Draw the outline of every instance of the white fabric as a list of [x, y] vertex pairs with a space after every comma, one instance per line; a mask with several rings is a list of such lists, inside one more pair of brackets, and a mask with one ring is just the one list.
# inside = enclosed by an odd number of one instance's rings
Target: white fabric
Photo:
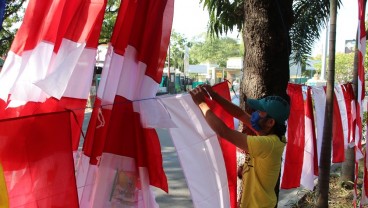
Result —
[[[314, 151], [313, 136], [312, 131], [313, 133], [312, 124], [313, 120], [307, 115], [305, 115], [305, 141], [303, 161], [301, 180], [301, 185], [303, 185], [306, 189], [311, 190], [315, 189], [314, 188], [314, 181], [316, 177], [314, 175]], [[304, 94], [303, 98], [306, 98], [306, 92], [307, 91], [303, 90], [303, 94]]]
[[9, 51], [8, 54], [7, 58], [4, 64], [0, 74], [0, 80], [1, 86], [0, 95], [0, 99], [6, 101], [7, 99], [11, 88], [15, 82], [21, 69], [22, 59], [24, 59], [24, 56], [23, 58], [11, 51]]
[[317, 145], [318, 165], [320, 161], [321, 145], [322, 147], [323, 131], [325, 114], [326, 96], [323, 87], [312, 87], [313, 96], [315, 111], [315, 118], [317, 141]]
[[[78, 43], [65, 39], [63, 39], [57, 54], [53, 54], [52, 60], [54, 60], [49, 67], [46, 77], [34, 83], [50, 96], [60, 99], [64, 93], [67, 86], [74, 70], [77, 68], [77, 64], [86, 45], [85, 43]], [[88, 56], [87, 59], [90, 63], [94, 58], [94, 56]], [[86, 77], [90, 77], [90, 74], [86, 74], [85, 73]], [[83, 79], [83, 76], [78, 78]], [[79, 84], [83, 82], [80, 81]]]
[[[360, 79], [358, 79], [358, 86], [357, 103], [356, 108], [359, 108], [360, 115], [355, 115], [358, 117], [359, 116], [363, 126], [363, 104], [362, 99], [365, 99], [361, 97], [362, 89], [362, 87], [359, 87], [360, 86], [362, 86], [362, 83]], [[355, 144], [356, 146], [359, 147], [359, 143], [363, 142], [362, 141], [362, 138], [359, 137], [362, 135], [362, 130], [363, 132], [362, 125], [360, 128], [356, 123], [355, 134]], [[357, 161], [363, 158], [363, 152], [358, 148], [357, 149], [356, 154], [356, 159]], [[364, 61], [364, 58], [363, 59]]]
[[351, 102], [351, 113], [352, 119], [351, 134], [350, 133], [351, 137], [349, 145], [349, 147], [352, 148], [355, 146], [355, 138], [353, 136], [353, 131], [355, 131], [355, 126], [353, 124], [355, 123], [356, 119], [356, 103], [354, 99]]
[[10, 100], [27, 101], [41, 102], [45, 101], [48, 96], [44, 93], [43, 93], [41, 89], [34, 85], [34, 83], [42, 79], [47, 75], [52, 59], [54, 45], [49, 43], [44, 42], [40, 42], [33, 50], [23, 52], [22, 57], [20, 57], [14, 54], [10, 53], [11, 55], [6, 60], [3, 69], [5, 73], [1, 73], [0, 81], [1, 85], [1, 97], [4, 101], [10, 93], [11, 95]]
[[336, 87], [335, 85], [335, 94], [337, 99], [338, 105], [340, 112], [342, 125], [344, 138], [344, 149], [346, 150], [348, 147], [348, 133], [349, 129], [348, 124], [348, 117], [347, 113], [345, 100], [341, 85], [337, 85]]
[[149, 100], [145, 100], [137, 101], [133, 102], [134, 112], [136, 112], [140, 113], [141, 122], [144, 129], [145, 128], [175, 128], [177, 127], [173, 121], [171, 119], [164, 105], [157, 99], [147, 99]]
[[172, 119], [178, 127], [169, 129], [174, 145], [176, 148], [181, 165], [187, 181], [188, 187], [190, 191], [194, 207], [201, 208], [216, 208], [218, 207], [229, 208], [230, 204], [227, 175], [225, 165], [220, 146], [217, 136], [209, 127], [199, 109], [192, 100], [189, 94], [161, 98], [161, 100], [168, 110]]
[[108, 50], [104, 64], [104, 69], [103, 67], [101, 78], [98, 89], [97, 93], [97, 97], [101, 98], [102, 102], [102, 105], [109, 105], [103, 107], [112, 109], [112, 105], [114, 102], [115, 97], [120, 79], [120, 75], [122, 70], [122, 66], [124, 62], [124, 57], [120, 55], [113, 52], [113, 46], [109, 45]]
[[125, 54], [125, 61], [124, 61], [117, 91], [117, 95], [119, 95], [133, 101], [138, 100], [146, 99], [155, 97], [158, 90], [159, 84], [149, 77], [145, 75], [146, 69], [147, 68], [146, 64], [137, 61], [136, 56], [137, 58], [137, 52], [135, 48], [131, 46], [127, 46]]
[[[77, 183], [80, 182], [86, 181], [84, 187], [78, 186], [78, 193], [83, 192], [80, 196], [80, 208], [98, 207], [105, 208], [115, 207], [138, 208], [157, 208], [159, 207], [155, 200], [155, 196], [149, 183], [149, 177], [147, 169], [142, 167], [138, 168], [139, 173], [136, 172], [135, 161], [133, 158], [111, 154], [112, 153], [102, 153], [101, 160], [99, 166], [91, 165], [88, 166], [88, 176], [79, 174], [80, 169], [77, 172]], [[127, 178], [119, 178], [119, 174], [129, 175], [134, 180], [123, 180]], [[131, 188], [133, 195], [127, 195], [125, 191], [128, 189], [127, 187]], [[124, 184], [124, 189], [118, 186]], [[86, 171], [86, 164], [82, 166]]]

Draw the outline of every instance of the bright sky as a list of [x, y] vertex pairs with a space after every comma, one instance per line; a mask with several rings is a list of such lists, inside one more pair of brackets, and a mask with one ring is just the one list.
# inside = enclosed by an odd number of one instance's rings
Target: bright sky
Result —
[[[208, 14], [207, 10], [203, 10], [202, 5], [199, 4], [199, 0], [175, 0], [174, 16], [173, 25], [173, 29], [177, 32], [184, 34], [185, 37], [190, 38], [200, 34], [207, 31]], [[356, 34], [358, 21], [358, 14], [357, 12], [358, 8], [357, 4], [357, 0], [342, 0], [342, 5], [338, 11], [337, 22], [336, 47], [336, 52], [344, 52], [345, 44], [345, 40], [351, 40], [356, 38]], [[320, 40], [316, 41], [312, 55], [320, 54], [322, 53], [323, 43], [325, 39], [325, 30], [321, 30], [321, 36]], [[235, 38], [236, 35], [229, 35]]]

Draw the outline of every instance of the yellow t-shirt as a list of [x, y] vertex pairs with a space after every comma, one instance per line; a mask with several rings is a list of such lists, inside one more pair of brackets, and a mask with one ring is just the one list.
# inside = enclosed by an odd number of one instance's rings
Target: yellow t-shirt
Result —
[[275, 135], [269, 135], [265, 136], [248, 136], [247, 139], [249, 153], [246, 154], [246, 160], [243, 169], [242, 195], [240, 208], [256, 208], [260, 207], [265, 208], [271, 208], [275, 207], [277, 200], [274, 189], [276, 185], [278, 178], [281, 165], [281, 157], [286, 143], [280, 141], [279, 137]]
[[7, 189], [6, 185], [5, 178], [3, 171], [2, 165], [0, 163], [0, 208], [7, 208], [9, 207], [9, 203]]

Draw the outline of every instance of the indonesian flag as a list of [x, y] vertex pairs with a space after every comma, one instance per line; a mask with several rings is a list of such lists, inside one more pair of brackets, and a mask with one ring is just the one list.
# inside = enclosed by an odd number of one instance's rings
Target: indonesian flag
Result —
[[77, 165], [77, 178], [79, 198], [81, 207], [158, 207], [150, 187], [155, 186], [167, 192], [168, 188], [166, 176], [163, 170], [160, 145], [157, 134], [154, 128], [159, 127], [172, 127], [173, 125], [162, 105], [155, 98], [161, 80], [167, 49], [169, 43], [173, 16], [173, 0], [148, 0], [144, 1], [122, 1], [105, 61], [94, 107], [88, 129], [81, 162]]
[[[236, 146], [232, 144], [223, 138], [219, 138], [220, 146], [221, 146], [222, 154], [224, 158], [227, 176], [230, 198], [230, 207], [235, 208], [237, 205], [237, 165], [236, 150]], [[207, 102], [213, 111], [229, 128], [234, 129], [234, 118], [230, 115], [217, 103], [208, 99]], [[230, 101], [231, 99], [228, 83], [227, 81], [217, 84], [212, 87], [214, 91], [218, 93], [221, 96]]]
[[[349, 148], [348, 147], [349, 141], [349, 130], [350, 132], [349, 125], [349, 113], [347, 110], [347, 104], [350, 104], [350, 102], [346, 103], [345, 94], [344, 95], [343, 85], [336, 85], [334, 89], [335, 91], [337, 106], [335, 102], [334, 105], [335, 107], [335, 104], [338, 108], [337, 109], [340, 115], [341, 126], [343, 135], [343, 142], [342, 141], [339, 143], [343, 143], [344, 148], [345, 149]], [[345, 151], [341, 150], [342, 154], [344, 154], [344, 152]], [[342, 149], [341, 144], [340, 144], [340, 148]]]
[[314, 181], [318, 173], [318, 166], [317, 149], [315, 129], [313, 109], [312, 99], [311, 92], [311, 87], [304, 87], [308, 89], [302, 91], [305, 97], [304, 109], [305, 111], [305, 140], [304, 157], [302, 173], [301, 180], [301, 185], [306, 188], [310, 190], [314, 190]]
[[332, 131], [333, 129], [332, 136], [333, 136], [332, 141], [332, 162], [335, 163], [339, 163], [344, 162], [345, 158], [344, 150], [345, 148], [345, 132], [344, 134], [345, 129], [344, 128], [345, 124], [343, 124], [342, 119], [342, 115], [346, 115], [346, 107], [341, 103], [343, 98], [341, 97], [343, 96], [335, 86], [334, 90], [333, 111]]
[[106, 0], [75, 0], [71, 1], [61, 0], [30, 0], [22, 24], [17, 33], [6, 60], [0, 76], [0, 118], [7, 118], [31, 115], [68, 109], [74, 111], [71, 115], [73, 142], [73, 150], [78, 147], [85, 107], [91, 84], [99, 35], [101, 28]]
[[[194, 207], [209, 208], [221, 208], [236, 207], [236, 151], [235, 146], [219, 138], [215, 133], [208, 125], [198, 107], [193, 101], [189, 94], [166, 97], [160, 99], [165, 106], [169, 113], [171, 118], [175, 123], [178, 128], [170, 128], [169, 131], [178, 155], [191, 195]], [[220, 117], [229, 128], [233, 128], [234, 124], [233, 118], [222, 110], [220, 106], [208, 100], [206, 102], [210, 105], [216, 115]], [[213, 86], [214, 90], [223, 95], [229, 94], [228, 84], [224, 82], [219, 85]]]
[[287, 189], [299, 187], [300, 185], [301, 174], [303, 166], [303, 161], [305, 145], [305, 122], [304, 103], [302, 91], [302, 86], [294, 84], [288, 84], [287, 92], [290, 97], [290, 108], [291, 113], [288, 119], [287, 144], [286, 143], [285, 155], [281, 185], [281, 189]]
[[[361, 159], [362, 143], [361, 145], [362, 136], [363, 128], [362, 130], [363, 114], [363, 101], [365, 94], [365, 85], [364, 60], [366, 49], [366, 41], [365, 18], [365, 0], [358, 0], [358, 14], [359, 12], [358, 19], [359, 17], [358, 26], [358, 50], [359, 48], [358, 57], [358, 79], [357, 100], [356, 117], [357, 115], [356, 122], [356, 158], [356, 181], [358, 176], [358, 160]], [[364, 158], [364, 177], [362, 191], [362, 195], [361, 204], [366, 204], [368, 200], [368, 184], [367, 157], [367, 149]]]
[[354, 135], [354, 131], [356, 115], [355, 98], [352, 85], [351, 83], [349, 83], [341, 85], [342, 92], [344, 96], [348, 122], [348, 136], [347, 143], [349, 148], [351, 148], [355, 146]]
[[[333, 136], [332, 145], [332, 162], [337, 163], [344, 161], [344, 133], [342, 124], [340, 111], [337, 99], [335, 94], [334, 98], [333, 121], [333, 127], [332, 138]], [[314, 102], [316, 119], [317, 139], [317, 145], [318, 161], [319, 163], [320, 154], [322, 143], [324, 124], [325, 114], [326, 96], [324, 87], [312, 87], [312, 93]], [[344, 107], [341, 111], [345, 111]]]
[[[22, 117], [9, 119], [4, 119], [0, 121], [0, 160], [2, 164], [6, 183], [9, 200], [9, 207], [25, 207], [29, 208], [48, 207], [66, 207], [75, 208], [79, 207], [77, 193], [71, 144], [70, 112], [64, 111], [52, 113], [40, 114], [33, 116]], [[5, 196], [3, 192], [6, 191], [0, 183], [1, 191], [1, 200]]]

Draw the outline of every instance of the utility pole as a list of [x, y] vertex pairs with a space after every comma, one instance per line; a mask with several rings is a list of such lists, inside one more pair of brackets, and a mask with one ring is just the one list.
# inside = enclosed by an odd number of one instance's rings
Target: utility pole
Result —
[[319, 188], [318, 195], [317, 208], [324, 208], [328, 207], [328, 200], [330, 172], [331, 160], [331, 154], [332, 132], [333, 110], [334, 87], [335, 77], [335, 56], [336, 34], [337, 10], [337, 0], [330, 0], [330, 23], [329, 46], [329, 57], [327, 79], [326, 97], [325, 118], [323, 131], [323, 135], [320, 161], [318, 182]]

